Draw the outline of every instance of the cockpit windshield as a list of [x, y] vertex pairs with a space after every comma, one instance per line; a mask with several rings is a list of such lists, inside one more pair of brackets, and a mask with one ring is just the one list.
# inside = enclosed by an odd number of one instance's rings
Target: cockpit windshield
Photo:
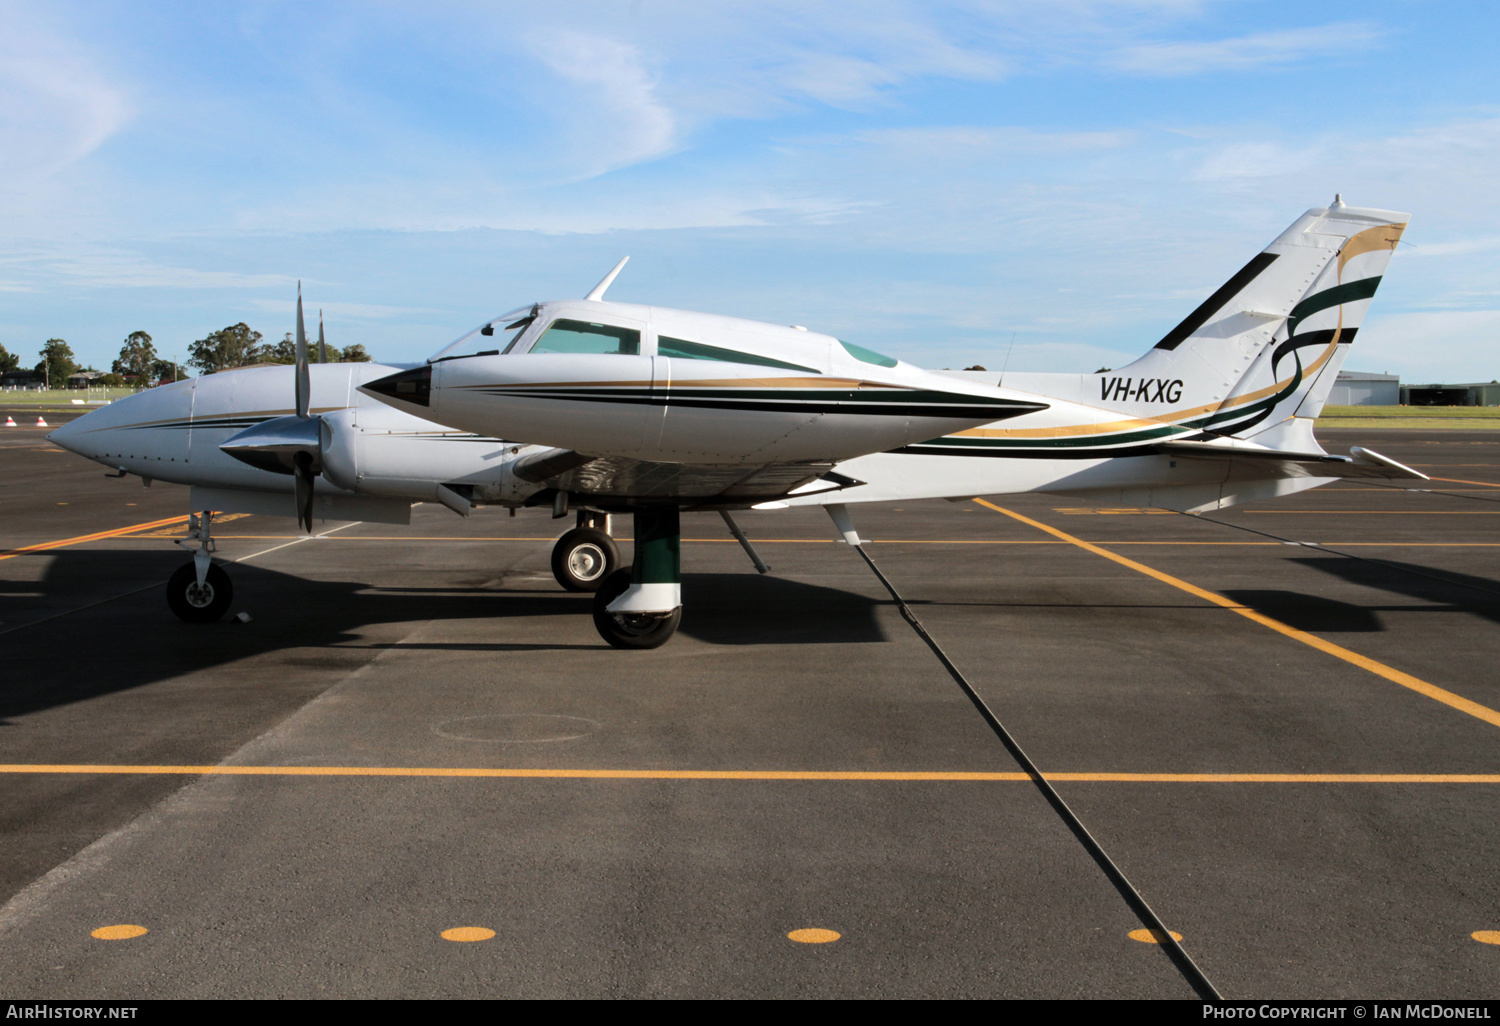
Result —
[[493, 318], [464, 335], [429, 358], [429, 363], [458, 358], [483, 355], [498, 355], [511, 349], [531, 324], [538, 310], [538, 305], [534, 304], [512, 310]]

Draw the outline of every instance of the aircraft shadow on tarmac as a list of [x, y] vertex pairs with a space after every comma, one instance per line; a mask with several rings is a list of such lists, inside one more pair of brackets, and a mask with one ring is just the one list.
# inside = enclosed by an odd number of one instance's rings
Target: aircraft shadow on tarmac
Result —
[[[588, 622], [593, 596], [566, 592], [530, 573], [514, 576], [536, 584], [535, 588], [506, 588], [504, 576], [488, 573], [486, 586], [400, 588], [374, 587], [356, 580], [310, 580], [250, 565], [229, 566], [236, 592], [231, 612], [249, 611], [253, 621], [190, 625], [177, 620], [167, 608], [163, 592], [166, 579], [183, 561], [175, 553], [95, 552], [50, 552], [51, 562], [42, 580], [0, 583], [0, 617], [8, 625], [95, 603], [149, 584], [146, 590], [20, 630], [4, 639], [7, 672], [0, 676], [0, 726], [15, 717], [222, 666], [277, 650], [360, 647], [360, 628], [385, 623], [575, 616], [581, 621], [575, 642], [537, 643], [530, 632], [517, 632], [515, 642], [506, 642], [503, 621], [485, 641], [443, 643], [432, 647], [481, 653], [573, 649], [609, 651]], [[680, 632], [712, 645], [875, 643], [887, 640], [876, 619], [876, 599], [776, 577], [747, 574], [684, 575], [685, 609]], [[102, 560], [110, 561], [109, 580], [99, 579]], [[618, 652], [613, 658], [640, 658], [640, 653]], [[348, 658], [329, 651], [330, 661]]]
[[1377, 614], [1384, 612], [1456, 613], [1474, 615], [1500, 623], [1500, 582], [1449, 571], [1390, 561], [1378, 562], [1337, 557], [1309, 557], [1291, 561], [1333, 576], [1346, 582], [1418, 600], [1421, 604], [1387, 605], [1357, 604], [1285, 590], [1227, 590], [1223, 595], [1300, 630], [1317, 633], [1340, 633], [1379, 632], [1386, 629]]
[[1384, 609], [1418, 612], [1423, 611], [1465, 613], [1500, 623], [1500, 582], [1487, 578], [1390, 560], [1372, 561], [1345, 558], [1303, 557], [1292, 561], [1339, 578], [1347, 582], [1419, 600], [1432, 606], [1365, 607], [1373, 611]]

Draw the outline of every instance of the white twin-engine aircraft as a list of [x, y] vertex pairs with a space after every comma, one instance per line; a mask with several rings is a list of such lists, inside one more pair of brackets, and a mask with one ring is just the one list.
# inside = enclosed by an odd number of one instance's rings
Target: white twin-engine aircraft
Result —
[[[1405, 214], [1350, 207], [1336, 201], [1307, 212], [1136, 362], [1113, 372], [1083, 374], [957, 374], [925, 370], [807, 329], [603, 300], [623, 260], [583, 300], [538, 303], [492, 319], [418, 366], [308, 363], [300, 295], [297, 311], [298, 365], [227, 371], [151, 390], [90, 413], [48, 436], [70, 450], [126, 473], [190, 485], [192, 561], [169, 583], [169, 605], [190, 622], [218, 619], [232, 600], [229, 579], [211, 560], [210, 511], [294, 515], [309, 532], [315, 518], [407, 523], [412, 502], [438, 502], [465, 516], [476, 505], [543, 506], [578, 519], [553, 549], [553, 574], [568, 589], [594, 592], [593, 618], [601, 635], [616, 648], [655, 648], [674, 634], [681, 616], [680, 511], [717, 510], [762, 573], [766, 568], [730, 515], [736, 509], [824, 504], [847, 541], [859, 545], [846, 503], [1041, 491], [1109, 503], [1197, 512], [1292, 493], [1342, 477], [1425, 479], [1424, 475], [1365, 449], [1342, 458], [1324, 453], [1311, 430], [1406, 223]], [[609, 530], [611, 513], [633, 514], [634, 565], [622, 566]]]

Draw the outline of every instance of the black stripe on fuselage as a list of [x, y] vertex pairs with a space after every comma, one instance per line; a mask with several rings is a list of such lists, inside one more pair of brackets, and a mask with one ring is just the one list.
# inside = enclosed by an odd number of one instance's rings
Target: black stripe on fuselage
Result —
[[1021, 403], [998, 405], [945, 405], [906, 403], [880, 403], [864, 401], [832, 402], [813, 402], [790, 399], [782, 401], [772, 400], [709, 399], [655, 398], [648, 396], [598, 395], [585, 393], [555, 394], [485, 390], [486, 394], [512, 398], [532, 398], [612, 404], [643, 405], [744, 411], [927, 417], [950, 419], [973, 420], [983, 417], [991, 422], [1049, 408], [1044, 404]]
[[1263, 252], [1257, 255], [1192, 313], [1158, 342], [1154, 349], [1175, 350], [1181, 342], [1189, 337], [1278, 258], [1277, 254]]

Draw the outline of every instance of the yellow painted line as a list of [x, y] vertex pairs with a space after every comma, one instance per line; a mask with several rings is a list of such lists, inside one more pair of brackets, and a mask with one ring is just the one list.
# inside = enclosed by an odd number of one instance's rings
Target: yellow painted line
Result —
[[1500, 726], [1500, 713], [1408, 674], [1291, 626], [1218, 594], [1189, 583], [1015, 512], [977, 498], [975, 502], [1112, 561], [1236, 613], [1288, 637], [1496, 726]]
[[105, 531], [0, 551], [0, 560], [12, 558], [18, 555], [43, 551], [120, 536], [174, 524], [180, 525], [186, 522], [187, 515], [173, 517], [146, 523]]
[[[1024, 782], [1030, 779], [1024, 772], [922, 771], [704, 770], [456, 767], [373, 767], [230, 765], [0, 764], [0, 774], [230, 775], [237, 776], [406, 777], [464, 778], [781, 781]], [[1050, 781], [1124, 783], [1271, 783], [1500, 784], [1500, 774], [1215, 773], [1044, 772]]]
[[1500, 488], [1500, 484], [1462, 479], [1454, 479], [1439, 477], [1430, 477], [1430, 480], [1441, 481], [1451, 483], [1460, 483], [1478, 485], [1488, 488]]
[[1274, 509], [1262, 509], [1260, 510], [1243, 510], [1247, 514], [1325, 514], [1360, 515], [1500, 515], [1500, 511], [1486, 510], [1359, 510], [1335, 509], [1296, 509], [1292, 510]]
[[[143, 539], [152, 539], [169, 538], [177, 536], [181, 523], [174, 523], [160, 529], [141, 533], [134, 536]], [[246, 514], [216, 513], [213, 519], [214, 526], [246, 518], [253, 514]], [[215, 534], [215, 538], [225, 537]]]
[[[1131, 939], [1143, 943], [1157, 944], [1162, 942], [1162, 937], [1157, 931], [1144, 928], [1131, 931], [1126, 935]], [[1179, 942], [1183, 940], [1183, 935], [1175, 931], [1168, 931], [1173, 939]]]

